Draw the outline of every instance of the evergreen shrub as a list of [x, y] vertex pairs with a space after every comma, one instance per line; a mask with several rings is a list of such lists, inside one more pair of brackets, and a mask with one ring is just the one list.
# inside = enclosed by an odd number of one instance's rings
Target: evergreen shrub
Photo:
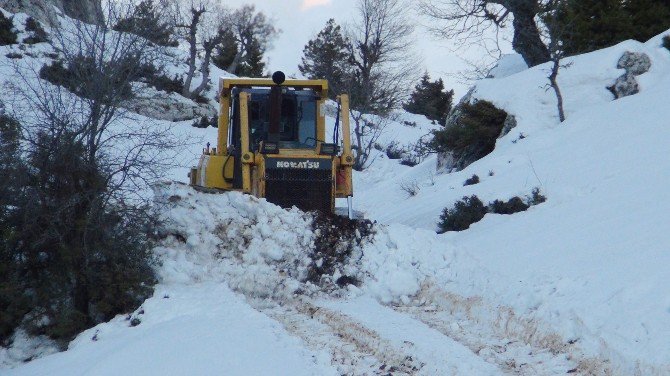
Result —
[[7, 18], [1, 10], [0, 12], [0, 46], [7, 45], [15, 44], [17, 41], [17, 33], [15, 32], [12, 18]]
[[478, 222], [484, 217], [487, 212], [487, 208], [475, 194], [469, 197], [465, 196], [462, 200], [456, 202], [452, 209], [446, 208], [443, 211], [440, 217], [440, 221], [438, 224], [439, 229], [438, 233], [442, 233], [450, 231], [460, 231], [468, 229], [471, 224]]
[[478, 184], [480, 182], [480, 178], [475, 174], [473, 174], [472, 177], [468, 178], [464, 183], [463, 185], [466, 186]]
[[502, 130], [507, 116], [506, 112], [495, 107], [491, 102], [481, 100], [474, 103], [464, 103], [460, 105], [461, 116], [458, 118], [457, 123], [444, 129], [432, 132], [434, 136], [429, 145], [430, 148], [438, 152], [452, 152], [457, 154], [464, 153], [469, 151], [475, 154], [474, 158], [478, 159], [488, 154], [494, 150], [496, 141]]
[[26, 21], [26, 31], [30, 32], [32, 35], [24, 39], [23, 42], [27, 44], [34, 44], [46, 42], [48, 41], [48, 35], [39, 22], [34, 19], [33, 17], [29, 17]]

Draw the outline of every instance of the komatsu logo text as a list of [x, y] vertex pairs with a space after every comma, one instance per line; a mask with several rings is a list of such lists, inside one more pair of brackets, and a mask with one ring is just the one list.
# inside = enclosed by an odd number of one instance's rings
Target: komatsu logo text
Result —
[[276, 161], [276, 167], [279, 168], [303, 169], [320, 169], [320, 162], [311, 161], [307, 160], [307, 161], [294, 162], [290, 161]]
[[266, 161], [266, 168], [288, 170], [292, 169], [299, 170], [330, 170], [333, 165], [332, 159], [323, 158], [321, 159], [301, 159], [281, 158], [268, 158]]

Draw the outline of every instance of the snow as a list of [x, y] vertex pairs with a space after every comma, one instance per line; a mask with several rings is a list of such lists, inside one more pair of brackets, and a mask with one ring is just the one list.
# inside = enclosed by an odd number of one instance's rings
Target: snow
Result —
[[[222, 374], [241, 375], [266, 374], [328, 375], [332, 374], [517, 375], [670, 375], [670, 283], [667, 220], [670, 204], [666, 198], [670, 163], [667, 158], [670, 81], [670, 53], [660, 47], [661, 35], [645, 43], [628, 41], [607, 49], [567, 59], [558, 79], [565, 98], [567, 122], [558, 123], [553, 91], [547, 89], [548, 64], [523, 70], [517, 55], [502, 60], [493, 78], [478, 81], [472, 97], [489, 101], [516, 117], [519, 125], [498, 141], [494, 152], [457, 173], [437, 174], [433, 155], [412, 168], [387, 158], [382, 149], [394, 141], [406, 150], [439, 126], [422, 117], [399, 112], [384, 130], [370, 168], [354, 175], [357, 208], [376, 221], [372, 239], [363, 239], [350, 258], [317, 285], [306, 280], [310, 266], [320, 263], [308, 253], [314, 246], [313, 216], [294, 209], [285, 211], [263, 200], [233, 192], [219, 195], [199, 193], [181, 183], [156, 184], [155, 197], [166, 221], [156, 253], [160, 261], [157, 292], [136, 311], [85, 331], [71, 343], [68, 351], [49, 355], [49, 347], [19, 333], [12, 349], [0, 349], [0, 368], [2, 375]], [[489, 214], [465, 232], [434, 233], [440, 212], [464, 196], [475, 194], [485, 202], [530, 194], [537, 187], [549, 201], [510, 216]], [[607, 89], [622, 72], [615, 65], [625, 51], [644, 52], [652, 59], [652, 70], [638, 78], [642, 92], [616, 101]], [[181, 182], [206, 141], [214, 142], [216, 129], [193, 129], [188, 122], [166, 123], [179, 137], [197, 137], [184, 147], [170, 176]], [[344, 274], [360, 280], [359, 286], [338, 287], [333, 281]], [[402, 183], [415, 183], [419, 192], [411, 197], [401, 188]], [[15, 360], [32, 353], [42, 357], [18, 366]], [[480, 184], [462, 186], [473, 173], [481, 178]]]
[[489, 72], [489, 78], [504, 78], [523, 71], [528, 69], [528, 67], [524, 60], [522, 56], [518, 54], [506, 54], [501, 56], [494, 68]]
[[246, 375], [336, 375], [327, 355], [304, 348], [298, 339], [288, 335], [278, 323], [248, 306], [242, 299], [223, 284], [209, 282], [200, 284], [184, 285], [162, 285], [157, 288], [155, 295], [143, 304], [140, 325], [132, 327], [127, 319], [120, 316], [111, 322], [100, 325], [81, 334], [70, 346], [68, 351], [33, 361], [19, 368], [3, 370], [3, 375], [47, 375], [54, 376], [135, 374], [140, 375], [213, 375], [217, 374]]
[[[541, 66], [505, 78], [484, 80], [477, 85], [474, 97], [488, 100], [516, 116], [520, 126], [499, 141], [493, 153], [458, 173], [429, 177], [431, 169], [420, 165], [410, 170], [398, 171], [379, 183], [365, 176], [357, 180], [364, 188], [357, 200], [360, 209], [387, 223], [397, 222], [433, 230], [441, 210], [463, 196], [476, 194], [485, 201], [529, 194], [534, 187], [539, 187], [548, 198], [548, 202], [512, 216], [489, 215], [466, 231], [439, 236], [442, 248], [452, 249], [447, 269], [432, 256], [419, 264], [448, 291], [464, 296], [481, 296], [492, 305], [506, 305], [527, 319], [537, 320], [567, 340], [576, 340], [585, 353], [610, 360], [614, 371], [623, 374], [663, 374], [669, 371], [670, 336], [668, 294], [665, 288], [670, 282], [666, 266], [670, 260], [667, 247], [670, 242], [664, 221], [670, 206], [664, 199], [668, 165], [661, 156], [670, 141], [666, 120], [670, 115], [666, 99], [670, 93], [670, 54], [659, 46], [659, 37], [647, 43], [625, 42], [611, 48], [566, 60], [571, 65], [562, 71], [559, 80], [566, 99], [567, 122], [558, 125], [555, 113], [555, 100], [545, 88], [547, 67]], [[617, 60], [626, 51], [645, 52], [651, 57], [653, 64], [650, 72], [638, 77], [643, 90], [640, 94], [614, 101], [606, 88], [623, 72], [615, 68]], [[415, 179], [422, 188], [417, 196], [403, 200], [399, 184], [406, 179]], [[406, 268], [410, 256], [390, 253], [397, 261], [383, 260], [396, 265], [387, 268]], [[463, 182], [474, 173], [483, 179], [478, 185], [464, 187]]]

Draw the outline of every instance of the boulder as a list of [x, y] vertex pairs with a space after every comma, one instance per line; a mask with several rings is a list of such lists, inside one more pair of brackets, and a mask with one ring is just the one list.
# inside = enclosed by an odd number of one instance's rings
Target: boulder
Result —
[[131, 111], [147, 117], [160, 120], [175, 121], [181, 121], [201, 118], [205, 116], [210, 118], [216, 116], [217, 111], [214, 106], [207, 104], [200, 104], [174, 93], [169, 93], [151, 89], [147, 89], [140, 92], [137, 97], [124, 103], [123, 107]]
[[616, 80], [614, 84], [607, 88], [612, 92], [616, 99], [632, 95], [639, 93], [639, 85], [635, 77], [648, 72], [652, 65], [651, 60], [647, 54], [627, 51], [622, 55], [617, 64], [617, 69], [624, 69], [626, 72]]
[[637, 76], [648, 72], [651, 67], [651, 60], [648, 55], [642, 53], [632, 52], [626, 51], [619, 60], [617, 66], [618, 69], [625, 69], [627, 73]]

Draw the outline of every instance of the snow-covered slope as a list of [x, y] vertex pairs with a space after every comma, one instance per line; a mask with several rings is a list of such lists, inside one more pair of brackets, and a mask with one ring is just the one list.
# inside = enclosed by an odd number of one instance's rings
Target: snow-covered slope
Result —
[[[485, 80], [478, 83], [473, 97], [488, 100], [516, 116], [520, 126], [498, 141], [495, 152], [460, 172], [434, 176], [432, 160], [411, 169], [398, 170], [379, 183], [365, 175], [359, 177], [358, 205], [372, 217], [388, 223], [399, 222], [413, 227], [434, 228], [441, 210], [466, 195], [476, 194], [485, 201], [529, 194], [537, 186], [548, 198], [548, 202], [513, 216], [489, 215], [466, 231], [441, 236], [443, 247], [454, 247], [455, 257], [447, 270], [432, 271], [448, 290], [466, 296], [482, 296], [494, 303], [511, 307], [519, 315], [546, 323], [562, 336], [611, 361], [612, 368], [622, 374], [670, 374], [670, 299], [668, 271], [670, 238], [666, 221], [670, 208], [665, 187], [669, 184], [667, 150], [670, 140], [668, 98], [670, 94], [670, 51], [660, 47], [660, 37], [645, 44], [629, 41], [604, 50], [565, 60], [572, 65], [562, 70], [559, 79], [566, 101], [567, 122], [558, 124], [553, 92], [545, 89], [548, 66], [540, 66], [505, 78]], [[639, 78], [642, 93], [615, 101], [607, 89], [622, 72], [616, 69], [617, 60], [627, 51], [647, 53], [653, 62], [651, 70]], [[415, 197], [409, 197], [399, 188], [403, 181], [416, 181], [421, 189]], [[475, 173], [482, 179], [480, 184], [464, 187], [463, 182]], [[387, 168], [381, 163], [371, 169]]]

